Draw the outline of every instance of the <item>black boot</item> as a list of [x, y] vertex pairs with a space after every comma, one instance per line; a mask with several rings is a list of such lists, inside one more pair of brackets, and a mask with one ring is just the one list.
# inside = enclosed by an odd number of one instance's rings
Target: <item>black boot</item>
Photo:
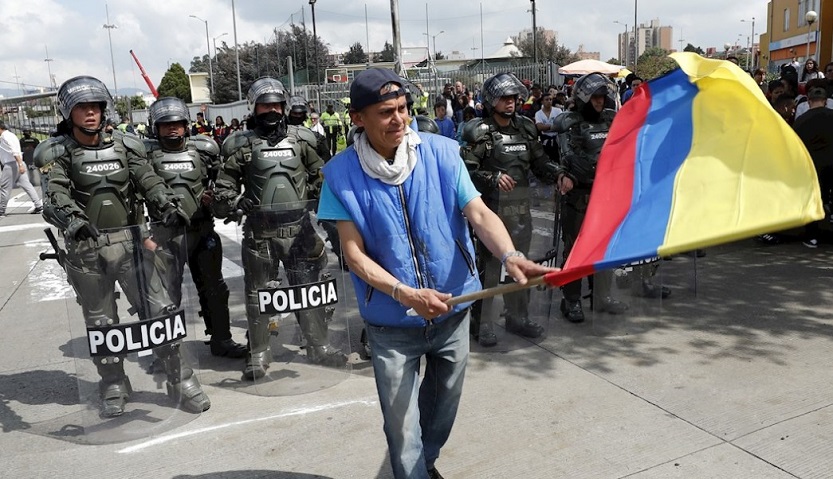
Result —
[[510, 315], [507, 315], [506, 320], [506, 331], [518, 335], [529, 338], [538, 338], [544, 333], [544, 327], [532, 321], [527, 317], [515, 318]]
[[216, 340], [212, 337], [210, 344], [211, 355], [216, 356], [234, 358], [241, 358], [245, 357], [248, 351], [246, 346], [236, 342], [231, 338], [223, 340]]
[[481, 323], [480, 321], [472, 321], [470, 327], [470, 332], [477, 342], [482, 346], [487, 347], [491, 347], [497, 345], [497, 337], [494, 331], [492, 322]]
[[330, 345], [326, 345], [322, 346], [308, 346], [306, 347], [308, 358], [313, 364], [334, 368], [341, 368], [345, 366], [347, 362], [347, 357], [342, 351]]
[[562, 313], [569, 322], [576, 323], [581, 323], [586, 319], [582, 309], [582, 305], [580, 300], [572, 300], [562, 299], [560, 307]]
[[664, 299], [669, 297], [671, 295], [671, 291], [668, 287], [662, 286], [656, 286], [651, 282], [646, 280], [642, 282], [641, 289], [637, 290], [635, 294], [640, 297], [656, 299], [656, 298], [660, 298]]
[[593, 305], [594, 311], [601, 312], [606, 312], [610, 314], [621, 314], [628, 310], [628, 305], [620, 301], [614, 299], [610, 297], [605, 297]]

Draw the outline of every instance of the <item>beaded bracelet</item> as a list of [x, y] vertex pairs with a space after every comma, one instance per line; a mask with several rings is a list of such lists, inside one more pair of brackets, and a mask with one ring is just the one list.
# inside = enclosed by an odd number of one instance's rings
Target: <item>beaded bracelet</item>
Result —
[[501, 264], [505, 266], [505, 263], [509, 257], [516, 257], [525, 258], [525, 255], [520, 251], [514, 250], [516, 251], [511, 251], [504, 254], [501, 259]]

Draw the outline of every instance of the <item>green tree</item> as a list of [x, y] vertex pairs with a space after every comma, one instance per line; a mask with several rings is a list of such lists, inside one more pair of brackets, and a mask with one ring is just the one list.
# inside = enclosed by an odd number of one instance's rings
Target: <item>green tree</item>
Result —
[[343, 56], [343, 62], [346, 64], [359, 64], [368, 62], [368, 55], [364, 51], [361, 43], [357, 42], [351, 45], [347, 53]]
[[447, 58], [445, 54], [444, 55], [441, 51], [437, 51], [434, 55], [434, 60], [443, 60]]
[[611, 58], [607, 60], [607, 63], [614, 65], [620, 65], [622, 64], [618, 58], [612, 57]]
[[[265, 44], [250, 42], [239, 45], [241, 91], [244, 95], [253, 81], [262, 76], [271, 76], [278, 79], [288, 86], [289, 82], [287, 57], [291, 56], [296, 84], [315, 83], [317, 79], [323, 82], [325, 69], [332, 66], [327, 45], [323, 43], [319, 36], [316, 40], [311, 33], [301, 26], [292, 24], [287, 31], [276, 31], [271, 42]], [[212, 100], [220, 104], [238, 101], [237, 64], [237, 56], [234, 48], [223, 42], [218, 48], [217, 54], [213, 59], [214, 81], [215, 90]], [[192, 58], [190, 72], [208, 72], [207, 56]], [[318, 56], [318, 71], [316, 75], [315, 66], [316, 51]]]
[[669, 51], [657, 47], [653, 47], [646, 50], [638, 59], [638, 65], [635, 73], [646, 80], [660, 76], [676, 68], [677, 64], [668, 56]]
[[558, 44], [554, 37], [548, 38], [543, 35], [543, 27], [538, 27], [536, 34], [536, 42], [535, 49], [533, 49], [533, 39], [528, 37], [516, 39], [516, 45], [524, 57], [530, 58], [534, 58], [534, 50], [537, 50], [537, 57], [539, 61], [551, 61], [559, 65], [565, 65], [573, 62], [579, 60], [579, 57], [568, 48], [562, 44]]
[[178, 63], [173, 63], [166, 72], [159, 84], [158, 89], [159, 96], [171, 96], [179, 98], [187, 103], [191, 103], [191, 95], [189, 79], [183, 67]]
[[699, 46], [695, 47], [690, 43], [689, 42], [683, 50], [685, 52], [694, 52], [698, 54], [703, 55], [705, 52]]
[[[137, 110], [146, 109], [148, 106], [141, 95], [138, 94], [132, 97], [122, 96], [117, 99], [115, 103], [115, 107], [116, 111], [120, 117], [128, 116], [128, 110]], [[130, 101], [128, 107], [128, 97]]]
[[384, 45], [383, 50], [379, 53], [378, 60], [381, 62], [391, 62], [395, 61], [395, 53], [394, 48], [392, 44], [386, 41]]

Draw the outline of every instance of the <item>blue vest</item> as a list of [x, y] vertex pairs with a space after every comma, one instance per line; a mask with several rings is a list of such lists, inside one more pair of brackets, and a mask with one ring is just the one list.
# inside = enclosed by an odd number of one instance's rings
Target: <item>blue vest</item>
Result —
[[[474, 250], [467, 224], [457, 200], [457, 180], [460, 168], [465, 168], [456, 142], [437, 135], [419, 133], [422, 142], [417, 148], [418, 161], [412, 173], [404, 183], [398, 186], [389, 185], [364, 174], [353, 145], [324, 165], [323, 172], [329, 187], [350, 215], [363, 240], [366, 254], [403, 283], [414, 288], [431, 288], [456, 296], [480, 290], [481, 286], [474, 261]], [[426, 325], [424, 318], [407, 316], [406, 308], [392, 298], [389, 291], [378, 291], [351, 272], [361, 315], [370, 325], [400, 327], [421, 327]], [[468, 307], [471, 303], [456, 305], [447, 315], [434, 319], [437, 323]]]

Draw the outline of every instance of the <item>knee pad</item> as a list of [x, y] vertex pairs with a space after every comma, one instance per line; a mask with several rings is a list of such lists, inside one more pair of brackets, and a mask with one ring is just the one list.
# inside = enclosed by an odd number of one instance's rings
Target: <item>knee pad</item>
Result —
[[115, 299], [114, 283], [100, 273], [89, 270], [85, 270], [67, 261], [65, 267], [69, 283], [71, 284], [83, 309], [87, 326], [105, 326], [117, 323], [117, 318], [114, 317], [113, 306]]
[[321, 271], [326, 267], [328, 260], [323, 248], [321, 248], [317, 257], [303, 258], [291, 258], [286, 260], [286, 268], [287, 278], [292, 285], [318, 282], [321, 278]]

